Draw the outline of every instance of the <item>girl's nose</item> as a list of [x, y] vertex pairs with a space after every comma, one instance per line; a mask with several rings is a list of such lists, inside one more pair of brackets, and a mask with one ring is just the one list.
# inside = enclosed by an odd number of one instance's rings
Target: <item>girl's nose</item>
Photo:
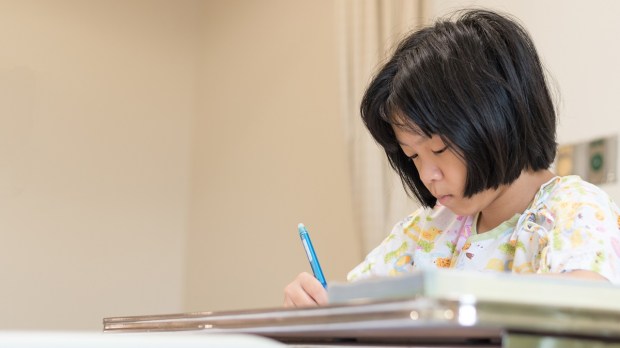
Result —
[[420, 178], [425, 185], [431, 184], [444, 178], [442, 172], [438, 166], [432, 163], [425, 163], [424, 165], [418, 168]]

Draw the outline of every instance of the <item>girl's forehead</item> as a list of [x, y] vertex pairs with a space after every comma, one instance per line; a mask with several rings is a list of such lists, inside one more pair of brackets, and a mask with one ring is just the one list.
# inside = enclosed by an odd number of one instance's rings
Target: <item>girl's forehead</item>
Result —
[[409, 146], [416, 146], [428, 141], [435, 137], [434, 136], [430, 137], [418, 129], [413, 129], [408, 127], [404, 127], [393, 125], [394, 133], [397, 140], [399, 144]]

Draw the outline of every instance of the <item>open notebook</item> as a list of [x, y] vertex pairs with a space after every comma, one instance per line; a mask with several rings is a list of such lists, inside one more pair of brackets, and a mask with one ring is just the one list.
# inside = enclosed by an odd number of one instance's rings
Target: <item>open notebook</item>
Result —
[[500, 302], [509, 302], [515, 304], [541, 305], [599, 310], [620, 311], [620, 286], [605, 282], [532, 274], [524, 275], [505, 273], [486, 273], [448, 269], [433, 269], [413, 272], [409, 274], [392, 277], [381, 277], [349, 283], [330, 283], [328, 290], [329, 304], [335, 304], [421, 297], [456, 300], [466, 297], [479, 301]]

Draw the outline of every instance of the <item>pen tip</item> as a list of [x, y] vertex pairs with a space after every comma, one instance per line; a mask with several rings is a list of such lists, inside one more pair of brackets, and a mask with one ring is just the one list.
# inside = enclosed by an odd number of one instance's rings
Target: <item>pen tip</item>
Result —
[[305, 227], [303, 223], [299, 223], [298, 226], [298, 228], [304, 228]]

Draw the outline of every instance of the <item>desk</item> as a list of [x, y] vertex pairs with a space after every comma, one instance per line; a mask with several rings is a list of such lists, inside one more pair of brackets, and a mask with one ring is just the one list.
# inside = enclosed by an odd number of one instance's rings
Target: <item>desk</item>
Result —
[[409, 299], [338, 304], [317, 308], [295, 309], [280, 308], [244, 311], [205, 312], [162, 315], [104, 318], [104, 333], [191, 331], [206, 334], [222, 333], [258, 335], [296, 346], [340, 346], [479, 347], [620, 347], [620, 312], [613, 310], [575, 308], [477, 300], [471, 296], [463, 296], [458, 299], [443, 299], [420, 296]]

